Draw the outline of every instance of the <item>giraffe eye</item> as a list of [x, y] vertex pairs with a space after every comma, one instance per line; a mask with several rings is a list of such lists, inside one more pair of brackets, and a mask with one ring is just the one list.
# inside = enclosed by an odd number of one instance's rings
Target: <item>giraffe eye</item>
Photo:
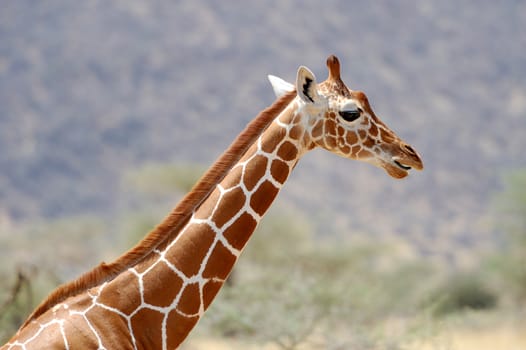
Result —
[[361, 112], [360, 109], [356, 109], [358, 110], [351, 110], [343, 111], [339, 111], [339, 114], [345, 121], [350, 122], [354, 121], [360, 117], [361, 116]]

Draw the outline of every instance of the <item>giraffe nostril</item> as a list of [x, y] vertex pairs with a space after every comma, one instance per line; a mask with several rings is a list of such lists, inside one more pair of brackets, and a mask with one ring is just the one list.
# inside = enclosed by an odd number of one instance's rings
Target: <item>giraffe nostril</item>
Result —
[[411, 154], [416, 155], [416, 151], [414, 151], [414, 150], [411, 146], [407, 145], [405, 145], [404, 144], [403, 149], [406, 151]]

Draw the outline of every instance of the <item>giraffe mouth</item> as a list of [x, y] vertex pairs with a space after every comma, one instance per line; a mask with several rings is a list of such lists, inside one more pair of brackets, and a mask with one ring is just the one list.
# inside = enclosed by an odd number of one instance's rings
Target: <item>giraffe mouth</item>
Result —
[[394, 160], [394, 163], [400, 168], [406, 171], [408, 171], [412, 169], [412, 167], [404, 165], [398, 161], [396, 160]]

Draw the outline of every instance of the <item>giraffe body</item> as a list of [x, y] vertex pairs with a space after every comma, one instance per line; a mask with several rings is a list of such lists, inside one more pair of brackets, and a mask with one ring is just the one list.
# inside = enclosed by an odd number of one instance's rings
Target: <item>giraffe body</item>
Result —
[[[422, 162], [414, 150], [402, 141], [375, 116], [364, 94], [347, 89], [339, 77], [339, 61], [332, 55], [328, 60], [329, 79], [318, 85], [313, 74], [304, 67], [300, 67], [295, 86], [281, 83], [275, 90], [277, 94], [286, 94], [279, 100], [286, 102], [269, 125], [264, 127], [245, 148], [196, 204], [189, 214], [177, 222], [179, 229], [168, 229], [167, 237], [156, 244], [148, 241], [148, 249], [120, 271], [96, 278], [88, 283], [82, 279], [62, 291], [64, 295], [44, 302], [3, 349], [38, 349], [44, 347], [62, 349], [174, 349], [179, 346], [204, 313], [225, 281], [251, 235], [299, 160], [306, 152], [316, 147], [321, 147], [345, 157], [369, 162], [382, 167], [394, 178], [404, 178], [411, 167], [422, 170]], [[101, 265], [97, 277], [111, 266]]]

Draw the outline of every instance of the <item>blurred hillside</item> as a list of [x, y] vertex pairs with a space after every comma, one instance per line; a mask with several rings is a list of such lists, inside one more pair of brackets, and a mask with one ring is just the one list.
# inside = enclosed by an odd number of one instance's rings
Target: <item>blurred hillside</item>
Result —
[[[208, 1], [183, 1], [171, 2], [136, 0], [107, 2], [98, 0], [81, 2], [20, 0], [3, 3], [0, 15], [0, 227], [29, 221], [88, 214], [114, 220], [133, 190], [125, 186], [124, 176], [147, 163], [187, 163], [210, 164], [251, 118], [275, 99], [265, 76], [272, 73], [293, 81], [298, 65], [308, 65], [322, 81], [326, 76], [325, 59], [331, 52], [341, 57], [343, 78], [351, 88], [366, 91], [377, 114], [423, 155], [426, 169], [401, 182], [393, 181], [381, 170], [316, 151], [304, 157], [278, 200], [282, 205], [297, 208], [316, 224], [318, 234], [342, 233], [397, 237], [408, 241], [425, 254], [454, 258], [464, 250], [483, 249], [498, 239], [487, 212], [493, 193], [499, 190], [502, 172], [526, 165], [523, 151], [526, 147], [526, 70], [524, 50], [526, 43], [526, 3], [519, 1], [396, 1], [272, 1], [238, 4]], [[6, 229], [2, 240], [10, 240]]]

